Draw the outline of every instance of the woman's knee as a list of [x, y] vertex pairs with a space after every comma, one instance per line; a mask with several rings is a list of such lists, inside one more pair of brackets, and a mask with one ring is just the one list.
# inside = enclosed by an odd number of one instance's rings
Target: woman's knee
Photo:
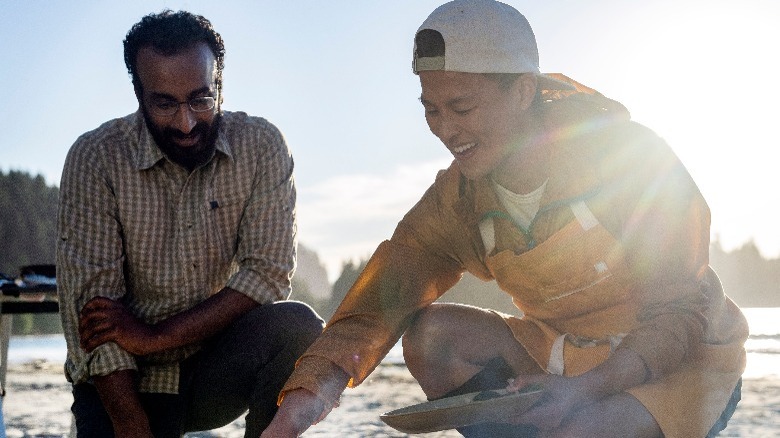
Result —
[[427, 362], [439, 356], [448, 356], [446, 349], [451, 348], [451, 338], [452, 332], [449, 328], [452, 310], [447, 305], [439, 304], [432, 304], [417, 315], [412, 323], [407, 329], [402, 338], [402, 343], [405, 361], [413, 366], [419, 362]]
[[[499, 355], [501, 350], [511, 336], [499, 316], [490, 311], [467, 305], [443, 303], [434, 303], [419, 314], [409, 328], [403, 338], [404, 356], [410, 366], [419, 365], [423, 367], [438, 367], [459, 366], [464, 363], [475, 365], [480, 365]], [[485, 338], [491, 339], [490, 343], [484, 343]]]

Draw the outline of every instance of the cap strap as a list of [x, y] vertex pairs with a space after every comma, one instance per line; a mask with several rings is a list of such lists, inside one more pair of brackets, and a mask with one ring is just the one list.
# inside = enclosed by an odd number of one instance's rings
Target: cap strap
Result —
[[437, 56], [435, 57], [416, 57], [415, 62], [414, 70], [417, 71], [440, 70], [444, 70], [445, 64], [445, 56]]

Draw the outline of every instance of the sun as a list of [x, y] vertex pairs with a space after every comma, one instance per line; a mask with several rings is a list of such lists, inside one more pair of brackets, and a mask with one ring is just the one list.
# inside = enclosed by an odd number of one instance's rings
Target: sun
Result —
[[[775, 84], [780, 76], [780, 57], [775, 55], [780, 37], [780, 2], [754, 0], [738, 3], [717, 1], [668, 3], [662, 6], [649, 4], [637, 7], [602, 38], [600, 47], [590, 49], [602, 54], [602, 61], [590, 75], [604, 82], [594, 87], [628, 106], [634, 120], [646, 125], [666, 139], [692, 175], [711, 207], [713, 236], [728, 250], [753, 239], [766, 257], [780, 256], [780, 232], [766, 213], [766, 202], [780, 202], [775, 188], [780, 187], [780, 173], [776, 170], [778, 144], [776, 127], [780, 121], [780, 88]], [[604, 53], [618, 55], [609, 58]]]

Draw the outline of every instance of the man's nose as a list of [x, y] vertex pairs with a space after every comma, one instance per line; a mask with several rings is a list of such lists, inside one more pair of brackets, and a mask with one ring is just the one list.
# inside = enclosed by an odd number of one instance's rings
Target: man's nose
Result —
[[188, 103], [184, 102], [179, 104], [178, 111], [174, 115], [174, 127], [185, 134], [189, 134], [194, 127], [197, 123], [197, 119], [195, 114], [190, 108]]

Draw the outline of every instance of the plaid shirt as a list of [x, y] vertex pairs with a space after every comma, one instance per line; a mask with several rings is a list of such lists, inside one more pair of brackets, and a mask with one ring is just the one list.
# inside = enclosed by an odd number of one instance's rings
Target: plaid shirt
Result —
[[152, 138], [140, 112], [111, 121], [79, 138], [68, 153], [61, 180], [57, 261], [61, 314], [68, 347], [66, 370], [69, 380], [76, 383], [124, 369], [139, 370], [141, 392], [177, 393], [180, 361], [199, 349], [196, 344], [141, 357], [133, 356], [111, 341], [88, 354], [78, 346], [78, 314], [85, 303], [98, 295], [122, 301], [141, 321], [156, 323], [195, 306], [226, 286], [245, 294], [262, 304], [287, 298], [295, 265], [296, 229], [293, 161], [282, 134], [269, 121], [237, 112], [224, 112], [213, 159], [191, 173], [166, 159]]

